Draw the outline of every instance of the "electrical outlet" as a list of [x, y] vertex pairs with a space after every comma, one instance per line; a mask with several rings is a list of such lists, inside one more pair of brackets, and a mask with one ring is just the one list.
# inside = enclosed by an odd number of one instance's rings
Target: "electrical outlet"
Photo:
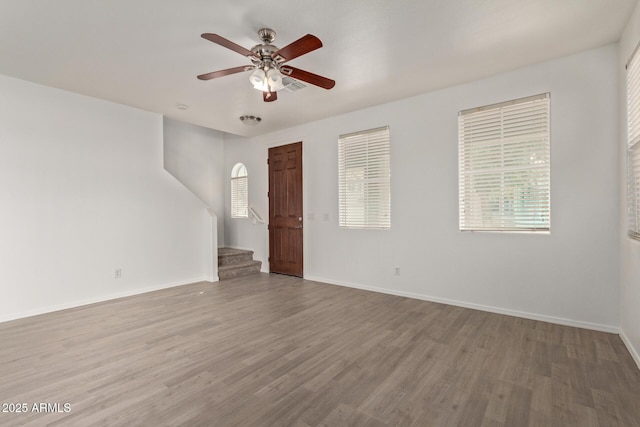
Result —
[[122, 275], [122, 270], [119, 268], [118, 268], [114, 270], [114, 278], [116, 279], [120, 279]]
[[393, 273], [397, 276], [401, 275], [400, 274], [400, 267], [395, 267], [395, 273]]

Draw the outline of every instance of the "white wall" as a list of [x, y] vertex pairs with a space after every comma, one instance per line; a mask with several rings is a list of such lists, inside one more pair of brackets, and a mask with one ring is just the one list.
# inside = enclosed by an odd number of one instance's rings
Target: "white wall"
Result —
[[[618, 219], [619, 215], [618, 175], [618, 106], [617, 45], [612, 45], [561, 59], [532, 66], [455, 87], [335, 117], [248, 140], [241, 138], [225, 138], [225, 174], [239, 160], [249, 167], [250, 204], [267, 213], [267, 148], [303, 140], [305, 229], [304, 236], [306, 278], [497, 311], [617, 332], [619, 317]], [[462, 233], [458, 231], [457, 114], [460, 110], [545, 92], [551, 92], [552, 231], [550, 235]], [[392, 151], [392, 227], [390, 231], [343, 230], [337, 226], [337, 135], [390, 124]], [[245, 221], [232, 220], [226, 215], [226, 244], [256, 249], [256, 257], [266, 263], [267, 233]], [[401, 267], [401, 276], [394, 276], [394, 266]]]
[[224, 204], [223, 153], [224, 141], [222, 132], [166, 118], [163, 119], [164, 139], [164, 168], [205, 203], [217, 215], [218, 247], [224, 246]]
[[[212, 279], [212, 221], [204, 205], [162, 168], [162, 116], [139, 110], [6, 77], [0, 76], [0, 266], [0, 319], [5, 320], [173, 285]], [[122, 268], [122, 278], [114, 279], [115, 268]]]
[[620, 319], [621, 335], [630, 349], [639, 367], [640, 367], [640, 242], [631, 239], [626, 236], [626, 136], [626, 86], [625, 65], [636, 47], [640, 42], [640, 7], [636, 7], [619, 42], [619, 60], [618, 65], [620, 86], [620, 101], [619, 105], [620, 117], [620, 140], [619, 147], [620, 151], [619, 176], [620, 200], [620, 268], [621, 272], [620, 293]]
[[[262, 144], [253, 143], [247, 138], [226, 133], [224, 137], [225, 145], [224, 159], [225, 195], [225, 200], [229, 202], [225, 206], [225, 242], [226, 246], [254, 251], [254, 259], [263, 261], [261, 271], [268, 272], [268, 239], [267, 235], [268, 209], [268, 201], [266, 197], [268, 189], [268, 179], [266, 167], [267, 150]], [[237, 163], [242, 163], [246, 166], [248, 175], [248, 203], [264, 220], [266, 224], [254, 223], [251, 218], [231, 218], [230, 193], [230, 180], [232, 169]]]

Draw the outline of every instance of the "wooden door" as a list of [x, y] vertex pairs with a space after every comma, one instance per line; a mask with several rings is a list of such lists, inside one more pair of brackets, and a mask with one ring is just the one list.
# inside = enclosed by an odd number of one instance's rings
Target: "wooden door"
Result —
[[270, 272], [277, 273], [303, 277], [303, 204], [302, 181], [302, 142], [296, 143], [269, 149], [268, 159], [269, 179], [269, 250]]

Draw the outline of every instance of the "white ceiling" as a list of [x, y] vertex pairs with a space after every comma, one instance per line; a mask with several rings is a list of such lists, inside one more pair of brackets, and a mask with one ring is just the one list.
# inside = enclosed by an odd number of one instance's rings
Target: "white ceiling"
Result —
[[[168, 117], [235, 134], [252, 136], [430, 91], [617, 41], [637, 0], [278, 0], [274, 1], [165, 0], [0, 0], [0, 73], [160, 113]], [[335, 88], [328, 91], [311, 85], [294, 93], [279, 92], [277, 102], [263, 103], [261, 93], [250, 86], [247, 72], [208, 81], [196, 80], [198, 74], [248, 64], [249, 59], [199, 37], [202, 32], [216, 33], [249, 49], [258, 42], [257, 29], [267, 26], [278, 32], [274, 45], [282, 47], [310, 32], [321, 39], [325, 47], [293, 60], [288, 64], [337, 80]], [[243, 114], [260, 115], [264, 121], [256, 127], [244, 126], [238, 118]], [[175, 108], [179, 103], [190, 106], [185, 112]]]

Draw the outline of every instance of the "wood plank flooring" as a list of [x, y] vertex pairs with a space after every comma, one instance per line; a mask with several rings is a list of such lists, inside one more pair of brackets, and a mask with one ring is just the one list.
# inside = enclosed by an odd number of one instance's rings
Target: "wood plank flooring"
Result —
[[[28, 404], [27, 413], [0, 413], [0, 426], [298, 426], [640, 426], [640, 373], [619, 336], [312, 282], [285, 276], [260, 274], [212, 284], [199, 283], [0, 324], [0, 404]], [[32, 412], [33, 404], [51, 403], [47, 412]]]

